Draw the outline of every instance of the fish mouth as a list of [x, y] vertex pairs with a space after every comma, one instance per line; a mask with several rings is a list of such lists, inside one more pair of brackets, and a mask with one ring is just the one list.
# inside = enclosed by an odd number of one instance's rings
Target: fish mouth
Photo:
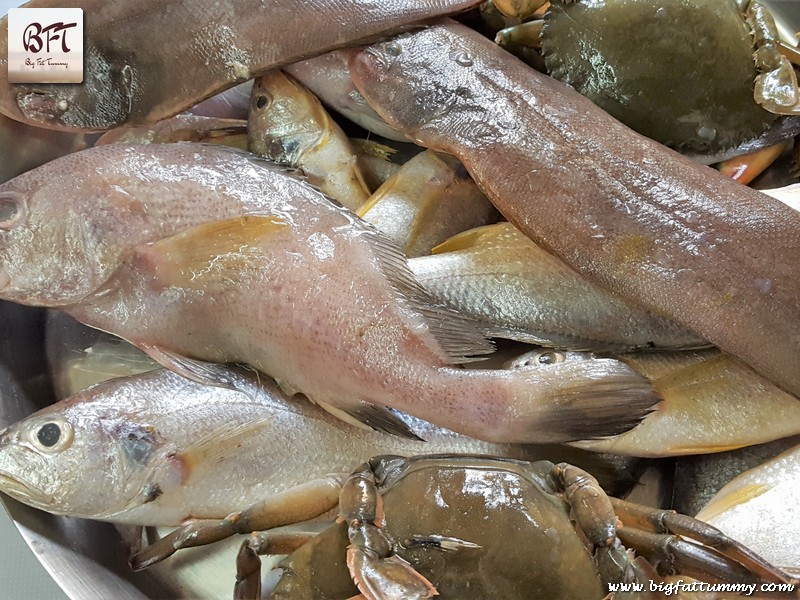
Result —
[[40, 491], [15, 478], [4, 473], [0, 472], [0, 491], [26, 504], [39, 507], [45, 507], [53, 505], [54, 501], [53, 497], [43, 493]]

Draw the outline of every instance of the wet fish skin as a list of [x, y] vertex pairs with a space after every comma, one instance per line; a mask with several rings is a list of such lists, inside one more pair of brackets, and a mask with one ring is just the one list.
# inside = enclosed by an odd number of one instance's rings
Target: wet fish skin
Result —
[[678, 323], [738, 357], [789, 392], [800, 395], [800, 246], [796, 242], [800, 226], [800, 214], [632, 132], [565, 85], [539, 74], [475, 32], [449, 21], [369, 48], [351, 61], [351, 76], [367, 101], [390, 123], [426, 147], [455, 154], [502, 213], [532, 239], [586, 277], [616, 293]]
[[450, 156], [428, 151], [424, 151], [403, 164], [396, 174], [384, 183], [357, 212], [360, 217], [372, 224], [398, 244], [409, 258], [427, 255], [437, 245], [458, 232], [496, 221], [500, 217], [494, 207], [478, 188], [460, 163]]
[[352, 211], [356, 211], [368, 200], [370, 193], [359, 165], [357, 156], [348, 138], [339, 126], [335, 123], [316, 97], [293, 77], [278, 69], [264, 74], [255, 81], [252, 92], [250, 114], [248, 120], [248, 149], [254, 153], [279, 163], [301, 170], [311, 184], [317, 186], [324, 193]]
[[[732, 538], [746, 545], [773, 564], [796, 569], [800, 566], [800, 521], [797, 517], [797, 491], [800, 486], [800, 446], [796, 446], [774, 458], [739, 475], [722, 488], [698, 513], [696, 518], [715, 526]], [[776, 539], [776, 531], [781, 533]]]
[[404, 134], [392, 128], [369, 106], [355, 87], [350, 77], [349, 68], [349, 59], [361, 49], [343, 49], [327, 53], [314, 58], [287, 66], [285, 70], [315, 94], [324, 104], [368, 131], [394, 141], [408, 142]]
[[[414, 455], [429, 452], [481, 453], [530, 460], [556, 456], [592, 465], [618, 476], [613, 461], [582, 454], [575, 450], [487, 443], [467, 438], [407, 416], [401, 416], [425, 441], [411, 440], [377, 432], [365, 432], [348, 425], [300, 399], [290, 400], [271, 380], [248, 373], [219, 367], [238, 389], [203, 386], [164, 369], [106, 381], [44, 409], [0, 432], [0, 490], [30, 505], [58, 514], [141, 525], [177, 526], [188, 518], [222, 518], [280, 491], [330, 473], [347, 473], [369, 456], [384, 454]], [[61, 439], [48, 449], [38, 439], [41, 428], [53, 423], [59, 426]]]
[[694, 352], [663, 352], [615, 355], [616, 359], [622, 360], [651, 381], [663, 399], [658, 408], [634, 429], [618, 436], [574, 443], [577, 448], [644, 457], [680, 456], [721, 452], [800, 434], [800, 401], [761, 376], [737, 358], [714, 349]]
[[[268, 0], [256, 3], [245, 0], [222, 0], [211, 3], [201, 0], [166, 2], [161, 0], [133, 3], [110, 3], [103, 0], [33, 0], [24, 7], [83, 8], [85, 17], [84, 80], [79, 84], [10, 84], [6, 81], [0, 85], [0, 111], [11, 118], [49, 128], [101, 130], [125, 124], [140, 125], [168, 118], [261, 72], [348, 45], [375, 38], [436, 16], [462, 11], [478, 4], [480, 0], [319, 0], [312, 2], [293, 0]], [[7, 61], [7, 19], [0, 20], [0, 69]]]
[[456, 361], [492, 351], [472, 322], [434, 303], [413, 279], [401, 252], [374, 229], [303, 182], [261, 159], [223, 147], [187, 143], [143, 146], [109, 145], [62, 158], [0, 186], [0, 195], [16, 202], [24, 216], [4, 235], [0, 247], [0, 296], [27, 304], [56, 306], [84, 323], [114, 333], [136, 344], [164, 365], [200, 379], [190, 359], [247, 363], [277, 379], [287, 390], [303, 392], [314, 401], [360, 418], [386, 405], [487, 441], [553, 442], [621, 433], [636, 424], [657, 400], [649, 383], [622, 363], [603, 359], [584, 366], [514, 372], [484, 370], [466, 371], [450, 366]]
[[544, 251], [509, 222], [502, 222], [462, 232], [433, 249], [435, 254], [411, 259], [408, 264], [416, 278], [437, 300], [485, 323], [487, 335], [564, 349], [619, 352], [651, 348], [698, 348], [709, 344], [668, 320], [657, 317], [589, 282], [554, 256]]
[[221, 144], [247, 151], [247, 121], [243, 120], [201, 116], [190, 114], [182, 114], [153, 124], [139, 127], [124, 127], [112, 129], [100, 136], [95, 145], [103, 145], [115, 143], [141, 144], [158, 143], [173, 143], [185, 141]]

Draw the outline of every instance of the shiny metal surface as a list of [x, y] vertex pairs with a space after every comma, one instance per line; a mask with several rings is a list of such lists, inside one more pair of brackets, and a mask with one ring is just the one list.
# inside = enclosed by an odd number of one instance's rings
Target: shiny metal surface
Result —
[[[40, 562], [69, 597], [74, 600], [103, 600], [110, 598], [125, 600], [145, 600], [149, 598], [170, 598], [185, 597], [180, 582], [169, 566], [140, 573], [132, 573], [126, 564], [127, 546], [119, 532], [110, 524], [53, 516], [23, 505], [0, 494], [0, 501], [11, 516], [21, 535], [36, 554]], [[51, 401], [53, 397], [47, 377], [43, 344], [44, 311], [0, 302], [0, 360], [13, 374], [24, 394], [3, 394], [0, 398], [0, 427], [19, 419]], [[783, 35], [789, 39], [800, 27], [800, 2], [796, 0], [762, 0], [772, 9]], [[0, 16], [10, 7], [20, 5], [18, 0], [0, 0]], [[187, 578], [194, 575], [189, 571], [184, 571], [182, 577]], [[214, 572], [214, 578], [220, 580], [221, 572]], [[233, 580], [232, 561], [229, 582]]]

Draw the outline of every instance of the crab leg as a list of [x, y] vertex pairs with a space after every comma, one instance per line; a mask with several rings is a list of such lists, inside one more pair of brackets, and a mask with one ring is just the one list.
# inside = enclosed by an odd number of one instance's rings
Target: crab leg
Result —
[[290, 554], [315, 536], [317, 532], [299, 531], [261, 531], [254, 532], [243, 542], [237, 555], [236, 566], [237, 570], [233, 598], [237, 600], [259, 600], [261, 596], [261, 562], [260, 555]]
[[348, 536], [351, 542], [347, 554], [347, 564], [355, 584], [367, 600], [384, 600], [390, 598], [403, 598], [409, 600], [423, 600], [438, 594], [433, 585], [399, 556], [388, 556], [392, 551], [392, 543], [382, 529], [384, 522], [381, 497], [376, 485], [374, 473], [369, 463], [365, 463], [351, 475], [342, 487], [340, 498], [340, 519], [348, 525]]
[[248, 508], [243, 511], [234, 513], [221, 520], [215, 519], [191, 521], [131, 557], [129, 566], [136, 571], [141, 570], [165, 559], [179, 549], [204, 545], [219, 541], [233, 535], [271, 529], [279, 526], [301, 522], [319, 516], [336, 507], [344, 478], [340, 475], [329, 476], [292, 487]]
[[[715, 576], [734, 577], [743, 567], [749, 572], [768, 581], [796, 584], [799, 580], [780, 570], [741, 544], [730, 538], [714, 527], [690, 517], [668, 510], [652, 509], [613, 498], [611, 502], [618, 516], [626, 526], [618, 532], [625, 545], [636, 546], [640, 541], [652, 549], [660, 548], [664, 555], [687, 562], [680, 565], [681, 572], [690, 567], [699, 569], [700, 574], [710, 574]], [[642, 534], [647, 532], [658, 534], [664, 539], [654, 543], [647, 536]], [[676, 536], [684, 536], [696, 540], [699, 545]], [[721, 573], [717, 568], [725, 568]]]

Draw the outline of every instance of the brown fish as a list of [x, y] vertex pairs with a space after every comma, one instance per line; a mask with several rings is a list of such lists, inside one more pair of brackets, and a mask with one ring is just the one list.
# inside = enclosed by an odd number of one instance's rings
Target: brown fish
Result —
[[[81, 84], [9, 84], [7, 80], [0, 82], [0, 112], [16, 120], [56, 129], [102, 130], [117, 126], [146, 124], [165, 119], [266, 70], [376, 37], [436, 16], [457, 12], [479, 4], [479, 0], [319, 0], [312, 2], [292, 0], [218, 0], [210, 3], [204, 0], [113, 2], [102, 0], [35, 0], [24, 7], [83, 8], [85, 21], [84, 78]], [[7, 18], [0, 21], [0, 73], [6, 74], [8, 38]]]
[[666, 316], [741, 359], [791, 393], [800, 395], [800, 214], [761, 193], [741, 185], [633, 132], [566, 85], [540, 74], [472, 30], [450, 21], [368, 48], [351, 62], [351, 76], [364, 97], [387, 121], [424, 146], [456, 155], [500, 211], [528, 236], [588, 278], [662, 316]]

